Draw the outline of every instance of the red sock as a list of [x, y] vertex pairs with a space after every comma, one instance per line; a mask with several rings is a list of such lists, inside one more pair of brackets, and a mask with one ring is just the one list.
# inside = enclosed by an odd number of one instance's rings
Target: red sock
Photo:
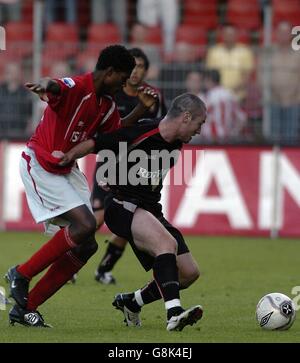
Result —
[[38, 282], [35, 286], [30, 292], [28, 298], [27, 309], [31, 311], [34, 310], [48, 299], [58, 291], [65, 283], [71, 279], [73, 275], [79, 271], [85, 263], [81, 261], [73, 255], [72, 251], [68, 251], [56, 261], [53, 263], [47, 272]]
[[17, 271], [28, 279], [30, 279], [35, 276], [49, 266], [67, 251], [77, 246], [71, 239], [68, 231], [68, 227], [62, 229], [58, 232], [44, 245], [26, 262], [18, 266]]

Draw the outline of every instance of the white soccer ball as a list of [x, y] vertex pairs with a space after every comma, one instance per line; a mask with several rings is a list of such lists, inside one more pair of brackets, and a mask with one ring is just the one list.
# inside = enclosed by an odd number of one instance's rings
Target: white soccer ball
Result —
[[296, 313], [295, 306], [294, 302], [287, 296], [281, 293], [269, 293], [260, 299], [257, 305], [256, 310], [256, 318], [261, 328], [269, 330], [285, 330], [289, 329], [292, 325], [296, 317]]

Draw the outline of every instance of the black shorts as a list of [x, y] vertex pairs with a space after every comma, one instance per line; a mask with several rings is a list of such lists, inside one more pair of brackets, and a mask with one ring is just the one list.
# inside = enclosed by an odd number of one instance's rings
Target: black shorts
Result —
[[96, 175], [98, 168], [101, 164], [102, 163], [97, 162], [96, 164], [93, 181], [93, 188], [91, 196], [91, 202], [94, 213], [96, 211], [103, 210], [104, 208], [104, 201], [107, 196], [111, 194], [111, 192], [110, 191], [106, 191], [98, 185], [98, 183], [96, 179]]
[[[134, 252], [143, 267], [147, 271], [152, 269], [155, 258], [149, 254], [143, 251], [140, 251], [134, 244], [131, 228], [134, 212], [138, 206], [133, 199], [131, 202], [125, 201], [120, 201], [111, 195], [105, 199], [105, 209], [104, 220], [109, 229], [115, 234], [129, 241]], [[175, 239], [177, 242], [177, 255], [179, 255], [190, 252], [180, 231], [173, 226], [164, 218], [162, 213], [159, 215], [154, 215], [163, 225]]]

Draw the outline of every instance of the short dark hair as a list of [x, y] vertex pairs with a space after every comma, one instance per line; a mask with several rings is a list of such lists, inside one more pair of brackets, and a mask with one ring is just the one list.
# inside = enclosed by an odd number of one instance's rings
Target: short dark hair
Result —
[[130, 54], [134, 57], [143, 59], [145, 68], [147, 71], [149, 68], [149, 60], [145, 53], [144, 53], [142, 49], [138, 48], [131, 48], [133, 49], [129, 49]]
[[206, 112], [206, 106], [204, 102], [197, 96], [193, 94], [189, 93], [185, 93], [176, 97], [172, 102], [168, 112], [168, 116], [172, 118], [178, 117], [180, 115], [184, 112], [190, 112], [192, 116], [192, 118], [195, 118], [195, 116], [198, 116], [200, 112]]
[[96, 66], [96, 70], [104, 70], [112, 66], [114, 70], [118, 72], [125, 72], [130, 74], [135, 66], [135, 59], [125, 47], [121, 45], [112, 45], [103, 49], [100, 54]]

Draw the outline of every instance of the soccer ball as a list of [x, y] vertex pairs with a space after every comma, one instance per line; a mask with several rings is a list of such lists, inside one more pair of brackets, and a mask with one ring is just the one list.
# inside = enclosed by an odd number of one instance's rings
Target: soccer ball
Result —
[[281, 293], [269, 293], [260, 299], [257, 305], [256, 310], [256, 318], [261, 328], [269, 330], [285, 330], [289, 329], [292, 325], [295, 319], [296, 315], [295, 305], [293, 301], [287, 296]]

